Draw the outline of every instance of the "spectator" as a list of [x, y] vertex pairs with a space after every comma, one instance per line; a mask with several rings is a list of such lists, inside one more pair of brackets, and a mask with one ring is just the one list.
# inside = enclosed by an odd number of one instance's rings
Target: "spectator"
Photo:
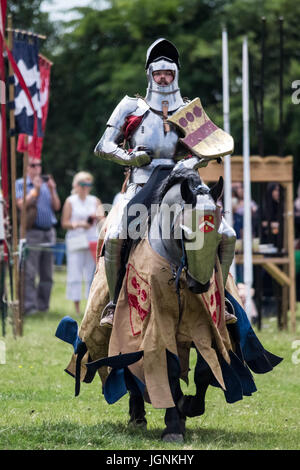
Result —
[[300, 184], [299, 182], [297, 189], [297, 197], [294, 202], [294, 209], [295, 231], [295, 243], [296, 275], [296, 290], [297, 300], [299, 303], [300, 299]]
[[[297, 193], [297, 197], [294, 202], [294, 207], [295, 225], [295, 237], [298, 241], [300, 238], [300, 183], [298, 184]], [[299, 241], [298, 244], [299, 245]]]
[[[252, 288], [250, 289], [251, 299], [251, 308], [249, 314], [247, 311], [247, 314], [248, 318], [251, 323], [256, 323], [256, 322], [258, 318], [258, 313], [254, 302], [253, 299], [255, 292], [256, 291]], [[237, 283], [237, 287], [239, 295], [243, 306], [245, 310], [246, 307], [246, 301], [247, 289], [245, 284], [241, 283]]]
[[263, 230], [262, 239], [263, 243], [272, 243], [280, 250], [282, 249], [283, 239], [283, 205], [282, 207], [283, 201], [281, 195], [280, 185], [277, 183], [268, 183], [265, 201], [265, 207], [263, 216], [262, 225]]
[[[50, 247], [43, 249], [40, 244], [48, 244], [54, 245], [56, 240], [56, 233], [54, 227], [57, 222], [54, 212], [59, 210], [61, 206], [59, 198], [56, 191], [56, 184], [52, 176], [48, 175], [43, 179], [41, 175], [42, 165], [40, 159], [29, 158], [26, 187], [26, 207], [34, 210], [30, 212], [33, 214], [32, 220], [29, 220], [29, 209], [27, 222], [26, 237], [29, 249], [25, 264], [24, 315], [36, 314], [39, 311], [44, 312], [48, 311], [53, 280], [53, 254]], [[23, 177], [16, 181], [16, 195], [17, 207], [22, 211], [23, 205]], [[40, 278], [36, 285], [36, 277]]]
[[[236, 183], [233, 183], [232, 188], [232, 208], [233, 212], [234, 228], [236, 232], [238, 239], [243, 238], [243, 226], [244, 204], [244, 194], [243, 185], [240, 181]], [[251, 203], [252, 225], [252, 230], [254, 234], [256, 232], [257, 218], [257, 213], [258, 207], [256, 203], [252, 199]]]
[[119, 192], [115, 195], [113, 200], [112, 205], [115, 206], [121, 202], [123, 201], [126, 190], [127, 184], [129, 180], [130, 176], [130, 169], [127, 168], [124, 172], [124, 174], [125, 178], [120, 192]]
[[114, 206], [123, 201], [123, 198], [125, 193], [119, 192], [114, 196], [112, 204]]
[[[244, 218], [244, 193], [243, 186], [242, 182], [237, 182], [232, 184], [232, 200], [233, 222], [233, 227], [236, 233], [237, 239], [242, 241], [236, 243], [236, 247], [238, 247], [242, 251], [243, 228]], [[258, 206], [252, 199], [251, 203], [252, 225], [252, 230], [253, 236], [256, 232], [257, 220], [257, 214]], [[236, 265], [236, 276], [238, 282], [243, 282], [243, 265]]]
[[72, 194], [66, 200], [63, 207], [62, 218], [61, 223], [63, 228], [67, 230], [66, 239], [67, 267], [67, 298], [73, 301], [76, 313], [80, 315], [80, 304], [83, 278], [85, 281], [85, 293], [87, 298], [91, 283], [93, 278], [95, 267], [95, 261], [90, 249], [90, 242], [97, 242], [99, 230], [96, 223], [104, 221], [104, 211], [100, 200], [96, 197], [89, 194], [91, 190], [93, 182], [93, 176], [89, 173], [82, 171], [74, 175], [72, 186]]

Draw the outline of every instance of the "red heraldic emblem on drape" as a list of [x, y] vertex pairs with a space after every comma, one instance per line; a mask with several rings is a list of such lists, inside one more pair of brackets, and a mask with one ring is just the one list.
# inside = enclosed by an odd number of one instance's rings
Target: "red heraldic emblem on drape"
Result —
[[221, 320], [221, 316], [222, 312], [221, 307], [221, 301], [222, 303], [221, 297], [220, 290], [217, 282], [215, 278], [211, 281], [211, 283], [209, 289], [206, 294], [201, 294], [201, 296], [203, 300], [206, 307], [207, 311], [211, 313], [212, 319], [218, 328], [219, 327]]
[[127, 277], [126, 281], [127, 289], [128, 301], [130, 309], [130, 323], [133, 336], [140, 335], [142, 327], [142, 323], [147, 316], [150, 312], [151, 305], [150, 296], [151, 292], [149, 284], [142, 278], [130, 263], [127, 268]]
[[[48, 114], [49, 105], [50, 85], [51, 63], [44, 59], [43, 57], [39, 56], [39, 62], [40, 80], [41, 84], [40, 89], [40, 100], [42, 116], [42, 130], [45, 134], [46, 123]], [[22, 153], [28, 151], [30, 157], [41, 159], [42, 150], [43, 142], [43, 137], [38, 137], [35, 146], [31, 136], [28, 137], [28, 146], [26, 145], [25, 138], [25, 134], [20, 134], [19, 136], [17, 150]]]

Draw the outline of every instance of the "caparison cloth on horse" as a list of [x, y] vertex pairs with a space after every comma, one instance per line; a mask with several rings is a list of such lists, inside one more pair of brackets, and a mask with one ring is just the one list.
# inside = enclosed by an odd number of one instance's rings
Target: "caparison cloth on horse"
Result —
[[[143, 239], [132, 251], [128, 261], [127, 268], [114, 317], [114, 326], [110, 336], [110, 330], [99, 326], [101, 313], [108, 300], [108, 290], [103, 267], [103, 258], [99, 259], [84, 318], [78, 333], [88, 350], [81, 364], [81, 381], [86, 377], [86, 362], [100, 358], [139, 351], [143, 351], [143, 357], [137, 362], [129, 366], [130, 371], [146, 385], [145, 399], [156, 408], [167, 408], [175, 406], [169, 385], [167, 363], [167, 350], [179, 358], [181, 370], [181, 378], [187, 382], [188, 378], [190, 349], [193, 343], [209, 366], [221, 388], [225, 391], [225, 386], [219, 359], [221, 357], [230, 365], [229, 351], [235, 349], [225, 324], [224, 313], [224, 289], [219, 260], [217, 259], [209, 290], [202, 294], [194, 294], [187, 288], [184, 271], [181, 275], [180, 286], [180, 310], [174, 280], [174, 275], [168, 262], [152, 249], [147, 239]], [[225, 289], [241, 304], [236, 287], [230, 274]], [[110, 369], [102, 366], [98, 371], [104, 385]], [[66, 369], [71, 375], [75, 375], [76, 354]]]

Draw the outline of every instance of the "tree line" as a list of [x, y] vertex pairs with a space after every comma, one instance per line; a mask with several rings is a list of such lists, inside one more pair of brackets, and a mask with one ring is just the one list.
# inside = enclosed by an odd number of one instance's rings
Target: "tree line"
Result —
[[156, 38], [165, 37], [173, 42], [180, 51], [181, 68], [179, 80], [182, 95], [192, 99], [199, 96], [209, 117], [219, 126], [223, 126], [222, 101], [222, 28], [226, 25], [229, 41], [230, 90], [230, 114], [231, 132], [235, 141], [235, 154], [242, 154], [242, 43], [244, 35], [248, 36], [250, 57], [251, 97], [250, 114], [251, 154], [260, 154], [259, 140], [260, 124], [257, 118], [261, 93], [261, 78], [262, 17], [265, 17], [264, 101], [264, 155], [277, 155], [279, 151], [279, 86], [280, 50], [279, 17], [283, 17], [283, 128], [283, 155], [293, 154], [295, 161], [294, 169], [295, 183], [300, 180], [299, 152], [300, 148], [299, 130], [300, 118], [300, 106], [292, 103], [292, 82], [300, 78], [300, 31], [297, 23], [300, 13], [300, 4], [291, 0], [163, 0], [107, 0], [100, 11], [88, 6], [76, 9], [81, 17], [65, 24], [50, 22], [49, 15], [40, 11], [42, 0], [12, 0], [8, 8], [13, 16], [14, 27], [27, 29], [47, 36], [40, 49], [54, 64], [52, 69], [50, 105], [43, 152], [44, 169], [54, 174], [61, 199], [65, 199], [70, 193], [73, 174], [82, 169], [90, 171], [95, 177], [94, 193], [105, 202], [111, 202], [115, 193], [119, 191], [124, 177], [122, 167], [99, 159], [92, 151], [104, 130], [106, 122], [117, 103], [126, 95], [145, 94], [146, 87], [145, 62], [146, 50]]

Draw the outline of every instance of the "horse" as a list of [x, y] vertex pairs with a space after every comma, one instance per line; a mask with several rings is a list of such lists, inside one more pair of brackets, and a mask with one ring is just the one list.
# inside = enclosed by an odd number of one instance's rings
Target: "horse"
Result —
[[[74, 354], [67, 371], [76, 378], [77, 395], [80, 381], [90, 382], [98, 370], [102, 380], [104, 396], [109, 404], [115, 403], [120, 397], [129, 391], [129, 425], [134, 426], [146, 426], [145, 409], [145, 400], [158, 408], [165, 408], [165, 428], [162, 433], [162, 439], [167, 442], [183, 442], [185, 436], [186, 418], [202, 415], [205, 410], [205, 395], [209, 385], [220, 387], [224, 392], [226, 401], [231, 403], [255, 392], [256, 388], [249, 366], [254, 372], [263, 373], [272, 370], [282, 359], [265, 350], [254, 333], [243, 309], [233, 280], [228, 271], [228, 266], [222, 266], [222, 235], [225, 223], [218, 203], [223, 190], [223, 178], [211, 188], [204, 184], [198, 172], [177, 164], [172, 172], [163, 180], [152, 200], [155, 211], [150, 212], [145, 236], [138, 239], [133, 245], [127, 261], [126, 270], [116, 309], [113, 328], [111, 334], [99, 327], [99, 313], [107, 300], [104, 264], [99, 264], [91, 290], [86, 312], [79, 332], [71, 319], [63, 319], [56, 333], [58, 337], [74, 345]], [[188, 380], [189, 354], [192, 347], [196, 348], [197, 360], [194, 372], [196, 396], [184, 396], [179, 379]], [[226, 309], [237, 315], [237, 324], [227, 324], [225, 320]], [[97, 349], [100, 343], [110, 346]], [[231, 233], [234, 243], [234, 232]]]

